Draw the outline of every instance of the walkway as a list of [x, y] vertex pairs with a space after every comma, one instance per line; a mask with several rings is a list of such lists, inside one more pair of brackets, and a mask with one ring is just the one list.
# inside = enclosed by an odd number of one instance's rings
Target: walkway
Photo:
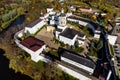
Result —
[[93, 80], [81, 74], [79, 74], [79, 73], [68, 68], [59, 64], [58, 63], [58, 68], [59, 68], [70, 75], [71, 75], [79, 79], [80, 80]]
[[31, 59], [36, 62], [38, 62], [40, 60], [47, 63], [51, 63], [52, 61], [40, 55], [38, 56], [33, 55], [32, 57], [31, 55]]

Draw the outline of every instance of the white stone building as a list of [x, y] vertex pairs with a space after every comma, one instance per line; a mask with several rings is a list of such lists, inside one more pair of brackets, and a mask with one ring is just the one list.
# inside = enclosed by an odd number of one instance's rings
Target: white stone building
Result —
[[63, 71], [67, 73], [72, 76], [73, 76], [78, 79], [81, 80], [91, 80], [93, 79], [89, 78], [86, 76], [75, 71], [67, 67], [60, 64], [58, 64], [58, 68], [59, 68]]
[[92, 12], [92, 8], [90, 7], [79, 7], [79, 9], [81, 12], [85, 12], [89, 13]]
[[55, 25], [56, 24], [55, 20], [50, 20], [50, 25]]
[[64, 42], [66, 44], [70, 45], [74, 45], [77, 40], [79, 44], [79, 45], [83, 45], [85, 41], [86, 36], [82, 33], [80, 33], [80, 32], [75, 30], [71, 28], [67, 28], [62, 32], [58, 35], [58, 37], [59, 41]]
[[76, 11], [77, 6], [73, 5], [71, 6], [70, 7], [71, 12], [72, 11]]
[[111, 45], [115, 45], [115, 44], [117, 40], [117, 36], [113, 35], [108, 35], [106, 36], [108, 40]]
[[94, 35], [94, 39], [95, 38], [99, 39], [100, 37], [101, 31], [99, 26], [95, 31]]
[[46, 49], [46, 46], [44, 42], [33, 37], [28, 37], [25, 39], [21, 41], [17, 40], [18, 33], [17, 35], [16, 33], [15, 37], [15, 41], [18, 46], [25, 51], [31, 56], [31, 60], [36, 61], [34, 62], [39, 62], [37, 61], [41, 60], [45, 62], [50, 62], [51, 64], [51, 60], [48, 59], [43, 57], [42, 55], [41, 57], [41, 53]]
[[47, 26], [47, 31], [50, 32], [54, 32], [55, 28], [56, 27], [51, 26]]
[[86, 37], [83, 33], [79, 33], [81, 32], [75, 30], [71, 28], [67, 28], [66, 23], [66, 18], [67, 20], [66, 15], [66, 13], [65, 15], [63, 9], [62, 12], [59, 16], [58, 18], [58, 22], [59, 20], [57, 28], [55, 32], [55, 35], [56, 39], [57, 39], [62, 42], [69, 45], [74, 45], [77, 40], [79, 44], [79, 45], [83, 45]]
[[25, 31], [23, 32], [27, 32], [28, 31], [32, 34], [36, 33], [39, 29], [43, 27], [46, 23], [44, 20], [45, 19], [38, 19], [29, 25], [25, 27]]
[[68, 64], [75, 69], [79, 71], [80, 70], [81, 70], [91, 75], [93, 74], [96, 66], [95, 65], [93, 62], [81, 56], [74, 54], [76, 53], [72, 53], [70, 52], [65, 50], [65, 52], [64, 50], [61, 54], [61, 60], [62, 62], [67, 64], [68, 66]]
[[66, 15], [63, 13], [61, 13], [59, 17], [59, 26], [66, 26]]
[[63, 10], [62, 13], [59, 15], [58, 20], [58, 24], [57, 28], [60, 29], [65, 30], [66, 26], [66, 13], [65, 15]]
[[120, 26], [120, 18], [116, 18], [115, 20], [116, 26]]
[[[24, 48], [24, 50], [28, 52], [29, 54], [34, 55], [40, 55], [41, 54], [44, 49], [45, 51], [46, 46], [44, 42], [40, 40], [33, 37], [27, 37], [27, 38], [21, 41], [20, 43]], [[29, 52], [28, 51], [29, 49]]]
[[47, 8], [47, 13], [54, 11], [53, 10], [53, 8], [49, 7], [51, 8]]
[[94, 34], [95, 39], [96, 38], [100, 38], [101, 29], [97, 23], [91, 21], [84, 18], [83, 18], [76, 16], [70, 16], [66, 18], [68, 19], [67, 20], [71, 22], [73, 22], [77, 24], [79, 24], [86, 27], [90, 28]]

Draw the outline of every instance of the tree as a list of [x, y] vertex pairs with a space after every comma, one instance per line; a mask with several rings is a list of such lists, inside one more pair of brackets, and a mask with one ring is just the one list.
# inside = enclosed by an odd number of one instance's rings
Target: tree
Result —
[[118, 13], [113, 13], [114, 20], [116, 18], [117, 14]]
[[75, 43], [75, 47], [79, 47], [79, 42], [77, 40]]
[[96, 50], [100, 50], [103, 46], [103, 42], [101, 41], [99, 41], [96, 48], [98, 49]]
[[7, 21], [10, 19], [9, 14], [5, 14], [3, 15], [2, 16], [2, 21], [6, 22]]
[[62, 7], [60, 3], [59, 4], [59, 0], [55, 0], [52, 2], [54, 10], [56, 10], [61, 11]]

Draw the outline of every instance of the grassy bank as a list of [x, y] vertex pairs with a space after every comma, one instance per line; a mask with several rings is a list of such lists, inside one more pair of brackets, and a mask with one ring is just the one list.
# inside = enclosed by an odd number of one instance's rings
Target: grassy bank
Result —
[[1, 28], [4, 29], [5, 29], [16, 19], [21, 15], [23, 14], [19, 14], [15, 16], [15, 17], [8, 21], [3, 23], [2, 24]]
[[112, 56], [114, 56], [114, 52], [113, 47], [112, 45], [109, 45], [110, 49], [110, 52]]
[[12, 22], [16, 20], [14, 19], [16, 19], [20, 16], [25, 14], [23, 13], [19, 13], [21, 14], [18, 14], [9, 20], [2, 23], [0, 28], [0, 32], [1, 32], [5, 29], [9, 27]]

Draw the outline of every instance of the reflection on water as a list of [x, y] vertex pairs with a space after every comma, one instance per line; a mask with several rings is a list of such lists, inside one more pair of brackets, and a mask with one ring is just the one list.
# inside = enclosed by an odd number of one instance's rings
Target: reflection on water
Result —
[[1, 39], [2, 38], [3, 38], [7, 37], [5, 36], [7, 32], [9, 32], [11, 36], [13, 32], [14, 33], [15, 33], [14, 29], [16, 29], [18, 31], [24, 28], [20, 26], [17, 25], [21, 25], [25, 20], [25, 16], [23, 15], [20, 16], [13, 21], [8, 27], [9, 28], [4, 29], [0, 34]]
[[4, 52], [1, 48], [0, 51], [0, 80], [34, 80], [32, 79], [28, 76], [20, 73], [15, 73], [14, 70], [10, 69], [9, 68], [9, 60], [4, 56], [3, 55]]
[[[20, 73], [21, 72], [15, 73], [14, 70], [10, 69], [9, 68], [9, 60], [4, 56], [2, 55], [6, 52], [4, 50], [0, 49], [0, 80], [34, 80], [32, 79], [28, 76]], [[9, 35], [12, 35], [17, 32], [13, 30], [17, 28], [18, 31], [23, 28], [20, 26], [16, 26], [22, 24], [25, 20], [25, 16], [21, 15], [23, 16], [20, 16], [10, 25], [8, 29], [6, 29], [0, 34], [0, 38], [2, 38], [4, 40], [9, 38], [6, 36], [7, 32], [9, 32]], [[0, 43], [1, 46], [2, 43]], [[1, 42], [1, 39], [0, 41]]]
[[25, 20], [25, 16], [23, 15], [20, 16], [16, 19], [15, 20], [10, 26], [14, 26], [22, 24]]

